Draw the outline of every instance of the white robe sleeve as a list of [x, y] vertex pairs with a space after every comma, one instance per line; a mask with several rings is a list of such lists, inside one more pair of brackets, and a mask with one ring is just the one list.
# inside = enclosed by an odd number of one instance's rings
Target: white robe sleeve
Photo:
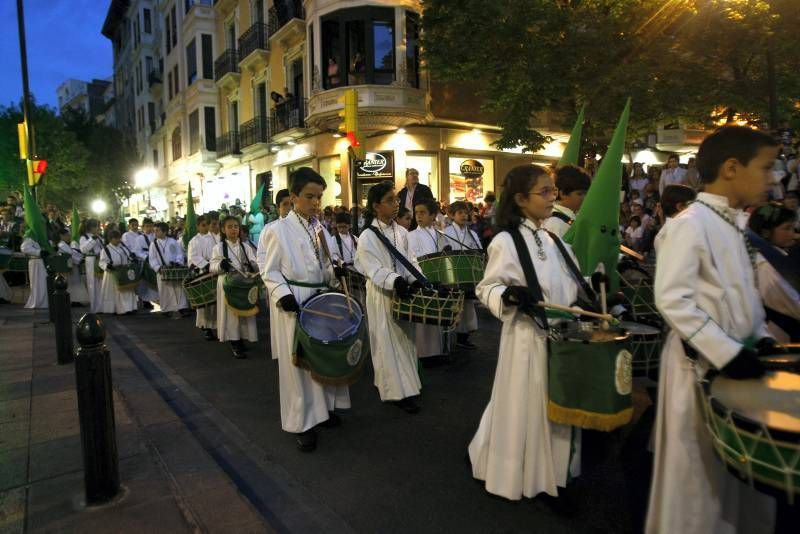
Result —
[[507, 306], [503, 303], [502, 296], [506, 289], [512, 285], [527, 285], [513, 278], [513, 274], [521, 270], [512, 236], [507, 232], [500, 232], [490, 243], [488, 249], [488, 259], [483, 278], [476, 287], [476, 296], [489, 310], [494, 316], [503, 321], [511, 319], [517, 310], [515, 306]]
[[109, 262], [109, 257], [106, 251], [106, 248], [103, 248], [100, 253], [99, 260], [99, 264], [101, 269], [105, 271], [106, 271], [109, 265], [110, 261]]
[[80, 237], [79, 245], [81, 253], [86, 254], [90, 254], [94, 253], [94, 251], [96, 240], [94, 237], [84, 237]]
[[209, 263], [203, 255], [203, 242], [201, 241], [202, 237], [198, 239], [199, 233], [190, 240], [188, 247], [189, 264], [201, 269], [205, 267]]
[[185, 257], [184, 253], [183, 248], [180, 242], [176, 240], [167, 241], [171, 259], [165, 258], [165, 261], [171, 261], [181, 265], [185, 265]]
[[376, 285], [386, 290], [392, 290], [396, 279], [401, 275], [390, 268], [384, 266], [378, 254], [384, 246], [372, 230], [365, 230], [361, 235], [360, 243], [355, 256], [355, 265], [356, 269], [369, 279]]
[[20, 249], [21, 252], [28, 256], [35, 257], [41, 257], [41, 249], [40, 245], [30, 238], [23, 239]]
[[673, 219], [658, 248], [658, 268], [656, 272], [654, 289], [656, 306], [670, 326], [678, 332], [679, 336], [700, 352], [702, 356], [719, 369], [723, 367], [738, 354], [743, 344], [732, 338], [703, 310], [699, 308], [695, 297], [701, 256], [707, 256], [707, 245], [702, 233], [698, 232], [694, 226], [692, 219]]
[[161, 258], [158, 251], [156, 249], [157, 245], [157, 241], [153, 240], [150, 246], [149, 251], [149, 255], [148, 260], [151, 267], [153, 271], [158, 272], [161, 267]]
[[261, 234], [265, 245], [265, 261], [264, 265], [261, 269], [261, 275], [266, 287], [269, 297], [272, 301], [276, 302], [285, 296], [292, 294], [291, 290], [282, 273], [281, 266], [282, 260], [285, 253], [282, 246], [282, 241], [278, 229], [282, 223], [279, 223], [268, 228]]
[[224, 258], [222, 251], [222, 243], [215, 245], [212, 250], [211, 259], [209, 263], [210, 267], [210, 272], [216, 274], [220, 274], [223, 272], [221, 268], [221, 263]]

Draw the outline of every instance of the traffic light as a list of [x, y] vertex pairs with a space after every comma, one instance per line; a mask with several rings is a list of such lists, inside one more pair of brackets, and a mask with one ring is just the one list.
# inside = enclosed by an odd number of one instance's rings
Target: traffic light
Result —
[[339, 115], [343, 120], [338, 129], [346, 136], [357, 159], [364, 159], [365, 155], [365, 150], [361, 142], [360, 132], [358, 126], [358, 93], [356, 89], [348, 89], [344, 91], [343, 96], [340, 100], [344, 105], [342, 110]]
[[39, 182], [46, 171], [48, 163], [47, 160], [29, 160], [29, 166], [28, 164], [29, 174], [29, 185], [32, 186], [38, 185]]

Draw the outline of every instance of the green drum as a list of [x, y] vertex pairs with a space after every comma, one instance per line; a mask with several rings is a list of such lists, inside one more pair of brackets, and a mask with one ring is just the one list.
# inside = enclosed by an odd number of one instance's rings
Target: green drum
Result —
[[549, 396], [548, 418], [555, 423], [608, 432], [626, 424], [631, 420], [633, 414], [632, 395], [632, 357], [629, 335], [626, 331], [616, 328], [603, 330], [593, 323], [567, 322], [552, 330], [549, 342], [548, 391]]
[[[800, 376], [795, 372], [768, 372], [762, 379], [736, 380], [719, 375], [698, 383], [706, 425], [711, 435], [711, 441], [716, 454], [733, 474], [762, 491], [787, 501], [791, 505], [796, 504], [800, 490]], [[784, 359], [796, 369], [800, 355], [795, 354], [776, 357], [772, 359]]]
[[5, 247], [0, 247], [0, 272], [8, 270], [12, 257], [12, 251]]
[[296, 366], [309, 370], [312, 378], [319, 383], [327, 385], [350, 385], [357, 381], [362, 374], [367, 354], [366, 347], [360, 338], [364, 327], [364, 315], [360, 304], [353, 298], [337, 292], [327, 292], [313, 296], [304, 303], [297, 317], [297, 324], [295, 330], [293, 362]]
[[70, 256], [61, 254], [54, 254], [47, 257], [45, 261], [48, 270], [53, 273], [67, 274], [71, 273], [71, 268], [69, 264]]
[[391, 309], [393, 318], [398, 321], [405, 321], [439, 326], [446, 330], [452, 330], [457, 324], [463, 311], [464, 291], [450, 288], [439, 291], [425, 288], [420, 290], [408, 299], [402, 299], [395, 293], [392, 298]]
[[162, 281], [173, 282], [182, 282], [189, 274], [188, 268], [180, 266], [178, 267], [172, 267], [162, 266], [160, 269], [158, 274], [160, 275]]
[[259, 275], [245, 276], [238, 274], [227, 274], [223, 282], [223, 288], [225, 299], [225, 303], [230, 311], [238, 316], [247, 317], [255, 315], [259, 312], [258, 302], [259, 298], [259, 291], [263, 282]]
[[132, 264], [127, 265], [122, 265], [111, 267], [111, 271], [117, 283], [119, 290], [126, 291], [134, 290], [141, 280], [141, 275], [139, 270], [136, 265]]
[[630, 304], [629, 307], [635, 321], [650, 320], [661, 320], [661, 317], [655, 305], [653, 282], [653, 276], [641, 266], [629, 260], [623, 260], [618, 267], [620, 278], [620, 288]]
[[620, 325], [623, 329], [629, 332], [632, 349], [632, 370], [633, 376], [649, 376], [655, 379], [660, 365], [660, 355], [663, 344], [664, 334], [662, 325], [654, 321], [649, 323], [643, 323], [622, 321]]
[[208, 273], [203, 275], [192, 278], [186, 278], [183, 282], [183, 287], [190, 305], [194, 309], [202, 308], [216, 303], [216, 299], [218, 274]]
[[421, 271], [429, 281], [451, 287], [472, 290], [483, 277], [486, 260], [484, 250], [459, 250], [457, 251], [438, 252], [419, 257], [418, 261]]
[[28, 266], [29, 258], [25, 254], [18, 252], [13, 252], [11, 258], [9, 261], [8, 270], [12, 272], [21, 272], [28, 273]]

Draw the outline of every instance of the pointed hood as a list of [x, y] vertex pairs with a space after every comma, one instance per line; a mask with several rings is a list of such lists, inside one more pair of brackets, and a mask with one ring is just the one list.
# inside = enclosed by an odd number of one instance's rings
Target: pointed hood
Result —
[[265, 186], [266, 185], [262, 184], [257, 191], [256, 195], [252, 200], [250, 206], [250, 214], [254, 215], [258, 214], [261, 210], [262, 205]]
[[581, 108], [571, 133], [568, 143], [560, 159], [557, 164], [557, 168], [558, 168], [568, 165], [578, 165], [578, 163], [582, 138], [582, 130], [584, 122], [585, 103]]
[[44, 251], [53, 252], [53, 248], [48, 239], [44, 216], [35, 200], [34, 200], [29, 187], [27, 184], [23, 184], [24, 190], [24, 217], [26, 228], [25, 237], [30, 238], [37, 242]]

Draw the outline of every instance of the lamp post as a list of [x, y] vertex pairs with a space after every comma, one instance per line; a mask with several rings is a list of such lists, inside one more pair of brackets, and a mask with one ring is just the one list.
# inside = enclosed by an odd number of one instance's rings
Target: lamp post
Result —
[[148, 205], [147, 210], [149, 213], [152, 209], [150, 194], [150, 187], [155, 183], [158, 178], [158, 172], [154, 169], [149, 167], [145, 167], [138, 170], [134, 175], [134, 183], [137, 188], [147, 192], [147, 203]]

